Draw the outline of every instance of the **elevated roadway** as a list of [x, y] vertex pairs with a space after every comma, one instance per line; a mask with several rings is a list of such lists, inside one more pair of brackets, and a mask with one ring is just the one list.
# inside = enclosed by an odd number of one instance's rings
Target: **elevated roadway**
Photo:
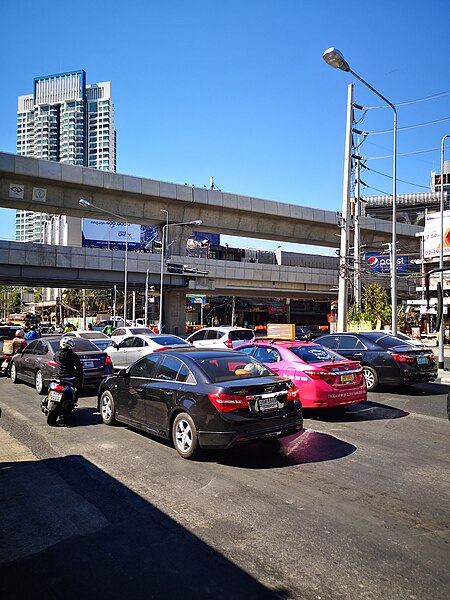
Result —
[[[169, 211], [170, 223], [201, 219], [203, 224], [195, 229], [216, 233], [328, 247], [338, 247], [336, 235], [340, 232], [336, 212], [292, 204], [143, 178], [4, 153], [0, 153], [0, 206], [4, 207], [83, 217], [106, 218], [104, 213], [84, 208], [79, 205], [79, 199], [84, 198], [98, 206], [121, 215], [130, 222], [158, 226], [165, 222], [160, 209]], [[361, 217], [361, 239], [367, 245], [380, 247], [381, 243], [391, 241], [391, 224], [387, 221]], [[403, 252], [417, 252], [419, 243], [415, 235], [423, 228], [399, 223], [397, 230], [398, 242]]]

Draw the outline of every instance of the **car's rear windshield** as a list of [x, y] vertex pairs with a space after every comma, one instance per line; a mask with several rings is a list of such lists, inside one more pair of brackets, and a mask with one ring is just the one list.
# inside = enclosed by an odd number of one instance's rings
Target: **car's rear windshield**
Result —
[[189, 343], [184, 340], [179, 338], [175, 336], [165, 335], [166, 336], [160, 335], [155, 335], [157, 336], [152, 336], [152, 341], [156, 342], [156, 343], [164, 346], [175, 345], [189, 345]]
[[152, 332], [149, 328], [144, 327], [142, 328], [130, 328], [130, 333], [133, 335], [143, 334], [147, 335], [149, 334], [153, 334], [153, 330]]
[[81, 334], [81, 338], [82, 337], [86, 339], [106, 339], [104, 334], [100, 332], [90, 331], [91, 332], [86, 332]]
[[294, 346], [289, 348], [293, 353], [306, 363], [318, 363], [335, 361], [339, 360], [343, 360], [343, 358], [327, 348], [319, 345], [313, 346]]
[[[75, 342], [74, 351], [76, 352], [80, 352], [99, 351], [98, 347], [88, 340], [81, 338], [70, 337]], [[49, 343], [55, 353], [59, 348], [60, 340], [50, 340]]]
[[232, 341], [247, 341], [252, 340], [254, 339], [254, 335], [252, 330], [233, 330], [229, 332], [229, 339]]
[[387, 349], [398, 346], [405, 346], [410, 347], [411, 345], [410, 343], [396, 337], [388, 335], [380, 338], [376, 340], [376, 343], [383, 348]]
[[206, 357], [199, 357], [194, 359], [200, 367], [206, 374], [212, 383], [215, 383], [246, 378], [254, 378], [262, 376], [266, 376], [275, 375], [275, 373], [257, 361], [248, 356], [236, 354], [236, 355]]

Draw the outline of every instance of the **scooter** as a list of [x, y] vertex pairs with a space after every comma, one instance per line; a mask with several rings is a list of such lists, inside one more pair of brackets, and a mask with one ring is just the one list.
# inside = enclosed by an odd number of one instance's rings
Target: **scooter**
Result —
[[50, 384], [48, 394], [42, 401], [41, 406], [41, 410], [47, 417], [47, 424], [50, 426], [56, 426], [58, 418], [65, 418], [73, 413], [77, 407], [76, 398], [76, 388], [73, 380], [67, 379], [53, 379]]

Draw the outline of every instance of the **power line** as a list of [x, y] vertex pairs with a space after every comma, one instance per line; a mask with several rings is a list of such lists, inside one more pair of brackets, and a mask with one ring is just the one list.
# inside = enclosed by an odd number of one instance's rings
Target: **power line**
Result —
[[[432, 125], [450, 120], [450, 115], [441, 119], [431, 121], [403, 127], [398, 128], [397, 131], [404, 131]], [[361, 134], [365, 136], [370, 135], [380, 135], [390, 133], [394, 130], [392, 128], [387, 130], [375, 131], [361, 132]]]
[[[379, 175], [386, 177], [392, 180], [393, 179], [392, 175], [389, 175], [378, 171], [372, 168], [370, 168], [363, 164], [361, 164], [362, 167], [367, 170], [378, 174]], [[429, 191], [429, 187], [418, 184], [404, 180], [397, 178], [397, 181], [410, 185], [417, 187], [420, 187]]]
[[[397, 157], [404, 156], [408, 156], [418, 154], [431, 152], [435, 151], [440, 150], [440, 147], [437, 147], [429, 149], [416, 151], [404, 153], [397, 153]], [[392, 158], [392, 154], [390, 155], [371, 157], [364, 157], [363, 160], [367, 161], [372, 160], [383, 159]]]
[[[413, 100], [405, 101], [393, 104], [397, 107], [400, 106], [404, 106], [436, 99], [450, 94], [450, 90], [439, 92], [439, 93], [427, 96]], [[382, 106], [365, 107], [361, 107], [361, 109], [366, 111], [369, 110], [374, 110], [378, 109], [391, 108], [387, 105], [380, 105]]]

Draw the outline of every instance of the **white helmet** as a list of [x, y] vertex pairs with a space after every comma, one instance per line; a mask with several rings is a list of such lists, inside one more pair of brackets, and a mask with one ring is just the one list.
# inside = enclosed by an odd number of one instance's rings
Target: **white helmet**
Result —
[[73, 338], [68, 336], [64, 337], [60, 340], [60, 345], [59, 345], [61, 349], [66, 348], [68, 348], [73, 349], [75, 345], [75, 342]]

